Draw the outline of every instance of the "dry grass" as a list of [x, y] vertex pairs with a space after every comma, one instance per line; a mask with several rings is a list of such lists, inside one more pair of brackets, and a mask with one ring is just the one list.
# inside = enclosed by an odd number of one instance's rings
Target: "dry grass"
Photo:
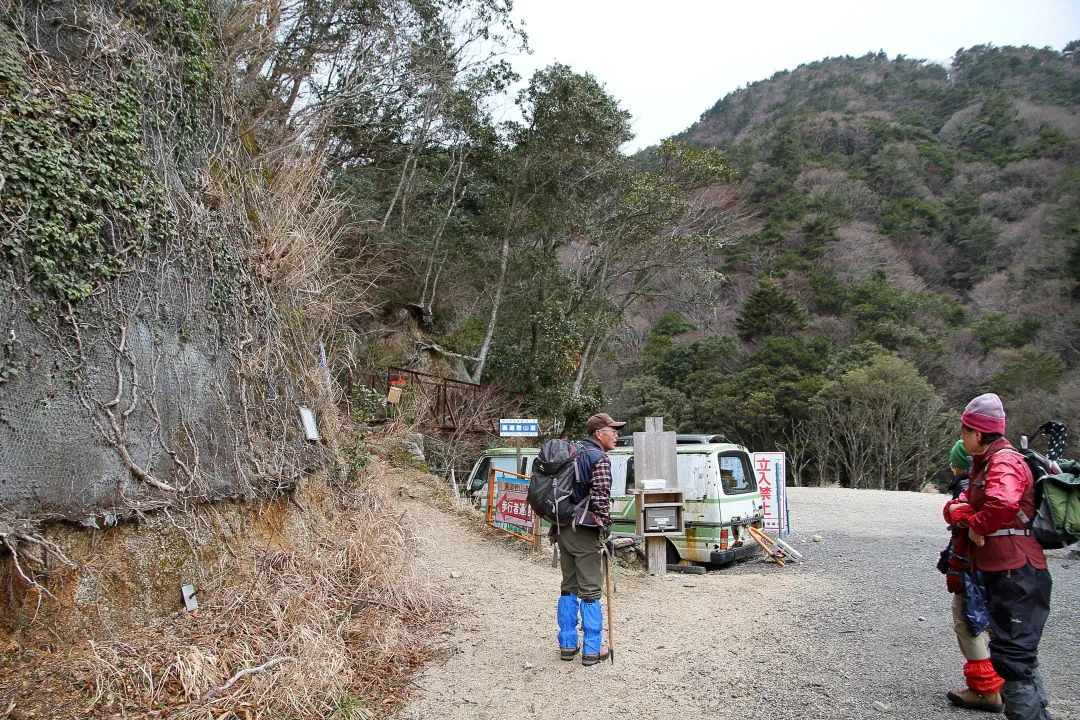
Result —
[[[186, 526], [199, 546], [229, 548], [199, 584], [200, 609], [192, 614], [175, 612], [145, 625], [83, 622], [81, 632], [67, 632], [56, 615], [47, 613], [15, 635], [0, 672], [0, 687], [16, 688], [17, 706], [30, 709], [47, 700], [55, 710], [66, 709], [82, 718], [124, 717], [129, 718], [377, 718], [402, 701], [407, 677], [431, 656], [423, 641], [445, 610], [412, 566], [417, 535], [405, 520], [397, 498], [402, 482], [444, 493], [434, 478], [395, 470], [374, 459], [362, 470], [332, 490], [325, 482], [311, 482], [275, 506], [236, 510], [237, 517], [222, 517], [214, 531], [205, 519], [172, 515], [175, 522]], [[94, 611], [125, 614], [123, 592], [96, 597]], [[104, 572], [94, 558], [82, 558], [81, 578], [68, 577], [65, 583], [86, 583]], [[142, 542], [160, 546], [153, 533], [141, 532]], [[61, 636], [75, 639], [69, 646], [56, 641]], [[148, 603], [148, 598], [132, 597], [131, 603]], [[224, 530], [231, 523], [239, 532]]]

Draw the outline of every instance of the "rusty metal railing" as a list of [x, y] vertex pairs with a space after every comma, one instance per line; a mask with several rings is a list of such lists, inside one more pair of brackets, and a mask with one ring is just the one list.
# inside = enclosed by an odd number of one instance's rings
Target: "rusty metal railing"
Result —
[[497, 386], [478, 384], [397, 367], [389, 366], [384, 375], [358, 371], [351, 374], [350, 385], [361, 384], [386, 395], [394, 386], [401, 389], [403, 403], [406, 396], [418, 413], [418, 420], [421, 425], [446, 432], [466, 432], [498, 435], [498, 418], [516, 416], [522, 403], [522, 397]]

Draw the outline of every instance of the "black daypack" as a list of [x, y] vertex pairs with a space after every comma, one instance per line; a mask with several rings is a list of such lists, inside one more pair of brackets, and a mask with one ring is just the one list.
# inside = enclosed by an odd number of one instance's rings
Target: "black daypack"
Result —
[[529, 504], [538, 516], [556, 526], [575, 525], [584, 513], [588, 504], [590, 485], [589, 479], [580, 477], [578, 462], [586, 452], [579, 444], [560, 439], [551, 439], [542, 444], [533, 463], [527, 497]]

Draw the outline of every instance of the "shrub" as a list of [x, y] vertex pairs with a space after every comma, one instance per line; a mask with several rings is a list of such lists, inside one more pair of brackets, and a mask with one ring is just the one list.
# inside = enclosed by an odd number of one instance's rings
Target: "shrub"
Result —
[[986, 213], [1005, 221], [1011, 222], [1022, 218], [1035, 202], [1035, 194], [1032, 189], [1021, 187], [1016, 187], [1001, 191], [985, 193], [979, 199], [980, 210]]

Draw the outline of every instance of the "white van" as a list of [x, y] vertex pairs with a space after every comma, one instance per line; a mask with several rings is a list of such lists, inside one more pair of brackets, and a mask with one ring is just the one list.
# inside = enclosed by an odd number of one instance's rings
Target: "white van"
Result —
[[[741, 528], [751, 524], [761, 527], [764, 515], [762, 499], [756, 483], [750, 453], [742, 446], [721, 442], [701, 442], [714, 438], [708, 436], [677, 445], [678, 487], [684, 491], [684, 534], [667, 536], [668, 562], [672, 564], [685, 560], [720, 566], [760, 554], [760, 549]], [[618, 535], [633, 535], [636, 529], [637, 497], [633, 492], [637, 487], [632, 446], [620, 445], [609, 452], [612, 464], [612, 505], [613, 531]], [[492, 468], [529, 476], [538, 448], [521, 448], [521, 463], [515, 468], [516, 448], [494, 448], [483, 453], [474, 466], [466, 485], [466, 491], [482, 504], [486, 503], [488, 478]]]

